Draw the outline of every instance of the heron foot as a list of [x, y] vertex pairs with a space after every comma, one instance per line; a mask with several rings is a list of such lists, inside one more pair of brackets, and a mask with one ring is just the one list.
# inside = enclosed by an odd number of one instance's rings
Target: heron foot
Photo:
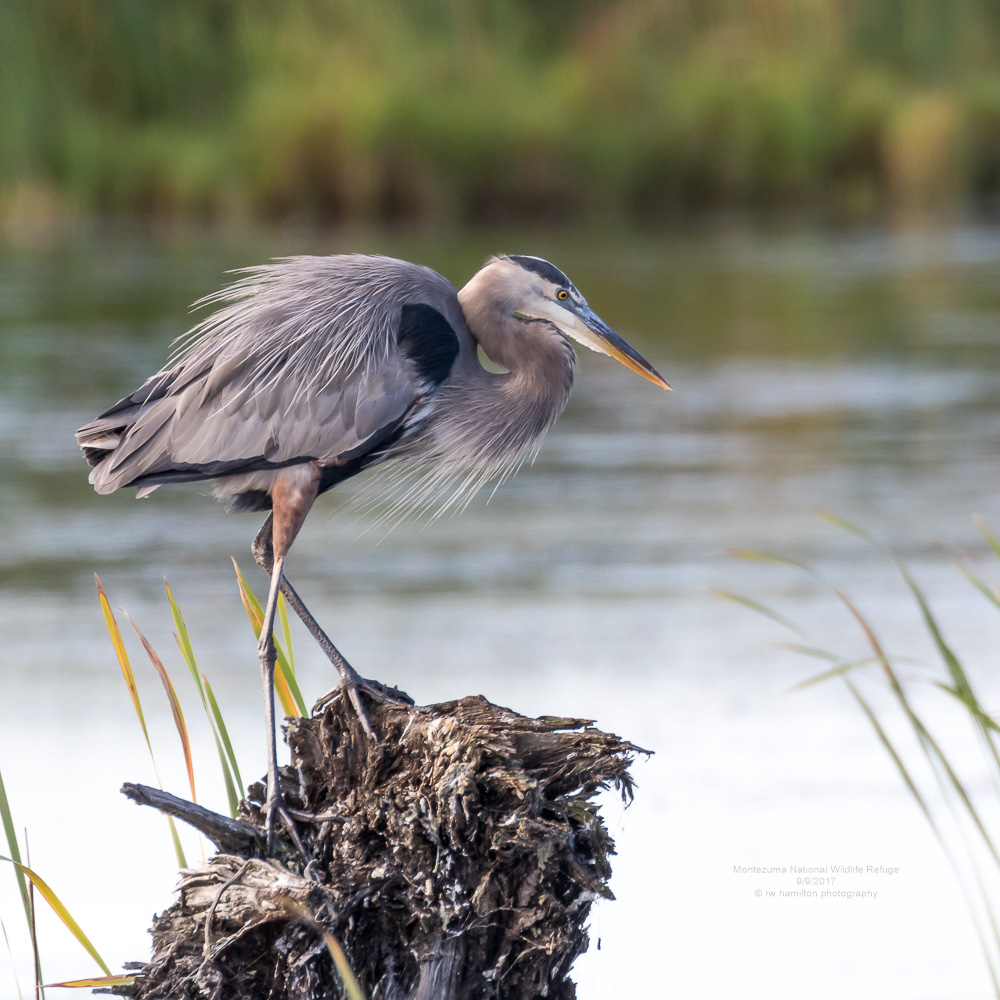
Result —
[[264, 816], [265, 848], [267, 856], [272, 854], [275, 845], [277, 820], [280, 818], [296, 848], [303, 857], [309, 858], [297, 828], [288, 811], [281, 791], [277, 757], [274, 709], [273, 685], [276, 654], [272, 633], [262, 630], [258, 643], [258, 655], [261, 665], [265, 694], [265, 714], [268, 732], [268, 758], [267, 789]]
[[405, 692], [377, 681], [361, 677], [352, 667], [345, 663], [346, 670], [340, 668], [341, 680], [337, 687], [326, 693], [315, 702], [312, 709], [314, 715], [321, 713], [328, 706], [346, 693], [350, 700], [367, 735], [373, 739], [377, 738], [372, 728], [365, 708], [360, 696], [361, 692], [376, 702], [381, 703], [391, 702], [400, 704], [413, 705], [414, 701]]
[[266, 852], [268, 856], [272, 855], [276, 837], [276, 822], [280, 819], [295, 847], [301, 856], [307, 860], [311, 858], [307, 852], [296, 825], [290, 814], [280, 790], [275, 782], [273, 793], [272, 786], [269, 782], [265, 815], [265, 834]]

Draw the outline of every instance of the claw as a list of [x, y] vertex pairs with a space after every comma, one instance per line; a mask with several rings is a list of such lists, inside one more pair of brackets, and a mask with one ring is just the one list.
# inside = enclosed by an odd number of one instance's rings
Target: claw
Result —
[[367, 719], [367, 713], [360, 698], [361, 690], [375, 702], [414, 705], [414, 700], [404, 692], [396, 688], [392, 688], [380, 682], [366, 679], [355, 673], [352, 668], [353, 677], [349, 676], [343, 678], [340, 684], [319, 698], [312, 707], [312, 715], [319, 714], [346, 692], [362, 724], [369, 736], [376, 738]]

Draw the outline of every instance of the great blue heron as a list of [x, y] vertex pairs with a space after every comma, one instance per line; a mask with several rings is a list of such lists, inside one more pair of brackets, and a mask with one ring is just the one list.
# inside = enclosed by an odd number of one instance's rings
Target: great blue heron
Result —
[[[140, 498], [166, 483], [214, 480], [214, 492], [234, 510], [271, 511], [251, 547], [256, 561], [271, 577], [258, 648], [268, 729], [267, 839], [269, 847], [279, 812], [295, 836], [278, 787], [273, 691], [275, 611], [280, 590], [330, 658], [367, 731], [372, 734], [358, 690], [380, 697], [380, 687], [361, 678], [336, 649], [283, 576], [286, 556], [317, 496], [372, 465], [388, 463], [392, 473], [383, 484], [395, 512], [426, 507], [442, 497], [464, 501], [488, 479], [510, 473], [533, 450], [568, 400], [576, 357], [568, 338], [612, 357], [660, 387], [670, 388], [655, 369], [598, 317], [563, 272], [540, 257], [512, 255], [491, 258], [460, 291], [427, 267], [379, 256], [292, 257], [246, 271], [245, 276], [199, 303], [223, 306], [191, 330], [169, 365], [76, 434], [92, 469], [90, 481], [101, 495], [134, 485]], [[504, 372], [489, 371], [478, 361], [477, 346]]]

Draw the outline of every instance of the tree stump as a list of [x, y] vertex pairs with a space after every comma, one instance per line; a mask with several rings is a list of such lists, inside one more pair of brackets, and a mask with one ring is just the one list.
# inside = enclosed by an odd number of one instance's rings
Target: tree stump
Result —
[[350, 705], [342, 697], [311, 719], [289, 719], [285, 728], [293, 764], [281, 769], [282, 791], [296, 824], [305, 857], [285, 832], [271, 857], [263, 857], [263, 785], [253, 784], [237, 821], [143, 786], [126, 785], [126, 795], [181, 817], [204, 832], [222, 851], [205, 865], [181, 871], [180, 899], [153, 920], [153, 959], [137, 968], [135, 984], [113, 991], [133, 998], [184, 1000], [315, 1000], [348, 997], [320, 929], [333, 935], [370, 1000], [569, 1000], [577, 995], [568, 971], [589, 942], [585, 922], [596, 897], [613, 898], [608, 886], [613, 845], [594, 799], [600, 789], [614, 786], [628, 802], [633, 788], [627, 768], [641, 748], [593, 728], [585, 720], [545, 717], [531, 720], [476, 696], [424, 708], [390, 701], [371, 705], [370, 720], [379, 740], [367, 737]]

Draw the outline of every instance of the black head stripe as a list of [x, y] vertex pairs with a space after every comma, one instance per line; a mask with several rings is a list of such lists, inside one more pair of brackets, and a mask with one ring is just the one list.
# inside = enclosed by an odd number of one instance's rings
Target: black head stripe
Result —
[[519, 255], [509, 255], [508, 259], [516, 263], [523, 268], [539, 275], [552, 283], [560, 286], [573, 287], [567, 276], [560, 270], [550, 263], [538, 257]]

